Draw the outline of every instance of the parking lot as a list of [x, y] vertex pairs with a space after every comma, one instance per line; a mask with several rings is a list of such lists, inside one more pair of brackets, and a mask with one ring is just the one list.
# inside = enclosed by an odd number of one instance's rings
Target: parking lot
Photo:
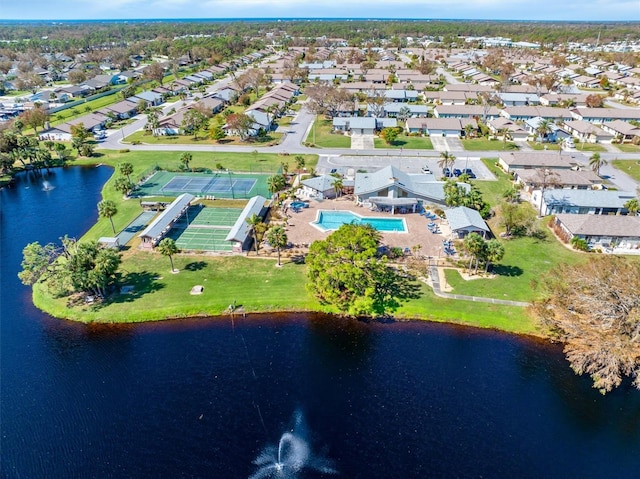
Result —
[[[418, 174], [423, 172], [423, 168], [427, 167], [436, 178], [440, 178], [443, 174], [442, 169], [438, 165], [439, 157], [400, 156], [326, 156], [321, 154], [316, 170], [320, 174], [340, 173], [344, 176], [351, 176], [358, 171], [376, 171], [383, 167], [391, 165], [409, 174]], [[495, 177], [478, 157], [466, 156], [457, 158], [451, 169], [463, 169], [470, 168], [479, 180], [495, 180]]]

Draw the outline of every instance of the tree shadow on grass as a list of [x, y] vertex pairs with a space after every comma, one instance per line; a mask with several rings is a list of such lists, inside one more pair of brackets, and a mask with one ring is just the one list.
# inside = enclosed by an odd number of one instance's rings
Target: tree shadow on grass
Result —
[[[123, 274], [118, 283], [122, 285], [121, 292], [110, 295], [103, 301], [93, 306], [97, 309], [101, 308], [113, 303], [121, 303], [132, 302], [146, 294], [164, 289], [165, 285], [157, 281], [157, 274], [145, 271], [141, 272], [131, 272]], [[123, 290], [129, 290], [124, 293]]]
[[517, 266], [497, 264], [492, 267], [491, 271], [495, 274], [501, 276], [514, 277], [523, 275], [523, 269]]
[[185, 265], [184, 270], [191, 271], [199, 271], [203, 269], [207, 266], [207, 263], [203, 261], [195, 261], [197, 262], [192, 262]]

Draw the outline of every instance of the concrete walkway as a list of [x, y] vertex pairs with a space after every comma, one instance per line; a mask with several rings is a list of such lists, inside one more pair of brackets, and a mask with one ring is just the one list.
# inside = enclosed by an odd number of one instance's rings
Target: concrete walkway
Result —
[[441, 292], [439, 272], [437, 266], [430, 266], [430, 275], [434, 292], [437, 296], [450, 299], [462, 300], [486, 303], [508, 305], [513, 306], [524, 307], [529, 306], [529, 303], [516, 301], [495, 299], [494, 298], [478, 297], [466, 295], [460, 295]]
[[117, 235], [117, 237], [121, 246], [125, 246], [136, 234], [143, 230], [146, 225], [151, 221], [158, 212], [156, 211], [144, 211], [137, 217], [126, 227]]

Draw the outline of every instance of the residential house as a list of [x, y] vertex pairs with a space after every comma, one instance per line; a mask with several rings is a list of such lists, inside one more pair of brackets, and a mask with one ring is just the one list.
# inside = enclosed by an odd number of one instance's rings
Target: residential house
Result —
[[[614, 215], [627, 214], [628, 210], [623, 205], [631, 199], [635, 198], [635, 193], [631, 192], [604, 190], [555, 189], [545, 190], [542, 196], [543, 200], [541, 211], [543, 215], [566, 213], [570, 214], [591, 215]], [[538, 195], [535, 194], [531, 196], [534, 201], [539, 200]]]
[[454, 105], [436, 105], [433, 110], [434, 116], [438, 118], [468, 118], [489, 119], [498, 117], [500, 114], [500, 110], [494, 106], [486, 107], [479, 105], [464, 105], [460, 106]]
[[562, 108], [547, 107], [541, 106], [522, 106], [518, 107], [507, 107], [502, 110], [501, 115], [513, 121], [525, 121], [537, 117], [558, 122], [562, 121], [566, 121], [574, 119], [570, 110]]
[[592, 143], [610, 143], [614, 139], [614, 135], [591, 123], [583, 120], [566, 121], [564, 124], [565, 129], [581, 142]]
[[406, 120], [405, 128], [408, 133], [416, 133], [449, 137], [459, 137], [465, 134], [465, 129], [467, 125], [471, 125], [475, 131], [478, 127], [476, 120], [471, 118], [410, 118]]
[[588, 162], [587, 157], [579, 153], [575, 153], [544, 151], [524, 152], [526, 151], [513, 151], [500, 153], [499, 159], [497, 165], [508, 173], [521, 169], [567, 169], [576, 168], [581, 164], [585, 164]]
[[518, 124], [506, 118], [500, 117], [488, 121], [487, 125], [490, 131], [495, 135], [501, 135], [505, 133], [514, 141], [526, 141], [529, 136], [529, 132], [527, 131]]
[[612, 134], [622, 142], [635, 142], [640, 141], [640, 128], [622, 120], [616, 120], [602, 124], [601, 128], [606, 131]]
[[554, 219], [554, 229], [564, 242], [569, 243], [575, 237], [586, 241], [590, 249], [600, 249], [614, 253], [640, 253], [640, 216], [591, 215], [557, 214]]
[[505, 93], [498, 93], [498, 96], [505, 107], [513, 107], [534, 106], [540, 104], [540, 99], [537, 94], [533, 93], [511, 93], [507, 92]]
[[617, 120], [628, 121], [632, 120], [636, 121], [640, 121], [640, 109], [630, 108], [626, 109], [606, 108], [577, 108], [570, 111], [574, 119], [587, 121], [593, 123], [605, 123]]
[[[336, 181], [336, 177], [329, 175], [321, 175], [315, 177], [309, 178], [301, 181], [301, 187], [298, 193], [302, 197], [322, 199], [336, 198], [336, 191], [334, 187], [334, 182]], [[353, 180], [342, 179], [342, 183], [343, 187], [353, 187], [354, 183]]]
[[576, 169], [554, 169], [543, 171], [539, 169], [513, 169], [514, 182], [523, 186], [523, 191], [531, 195], [536, 190], [540, 189], [544, 183], [545, 188], [578, 189], [603, 189], [603, 179], [590, 169], [586, 170]]
[[[385, 103], [383, 106], [383, 115], [391, 118], [395, 118], [399, 114], [400, 110], [404, 109], [408, 109], [410, 117], [427, 117], [429, 112], [429, 108], [425, 105], [413, 104], [407, 104], [396, 102], [391, 103]], [[370, 110], [367, 114], [371, 115]]]
[[378, 131], [388, 127], [397, 127], [397, 120], [393, 118], [357, 117], [338, 117], [333, 119], [333, 130], [354, 134], [371, 135]]

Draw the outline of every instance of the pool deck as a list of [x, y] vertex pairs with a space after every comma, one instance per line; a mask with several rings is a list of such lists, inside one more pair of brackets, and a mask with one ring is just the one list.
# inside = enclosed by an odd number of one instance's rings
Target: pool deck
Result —
[[382, 232], [383, 243], [389, 247], [412, 248], [416, 245], [421, 245], [420, 254], [426, 256], [442, 256], [442, 239], [449, 239], [451, 231], [446, 220], [439, 219], [435, 221], [440, 230], [440, 234], [433, 234], [428, 230], [427, 225], [431, 221], [416, 213], [398, 214], [394, 215], [372, 211], [364, 207], [357, 206], [353, 200], [344, 197], [339, 199], [318, 201], [313, 200], [309, 201], [309, 208], [302, 209], [297, 213], [291, 210], [287, 211], [288, 220], [286, 230], [289, 241], [297, 245], [307, 245], [318, 239], [325, 239], [332, 231], [323, 232], [311, 224], [315, 221], [319, 210], [340, 210], [349, 211], [364, 217], [399, 218], [405, 219], [408, 231], [404, 233], [400, 232]]

